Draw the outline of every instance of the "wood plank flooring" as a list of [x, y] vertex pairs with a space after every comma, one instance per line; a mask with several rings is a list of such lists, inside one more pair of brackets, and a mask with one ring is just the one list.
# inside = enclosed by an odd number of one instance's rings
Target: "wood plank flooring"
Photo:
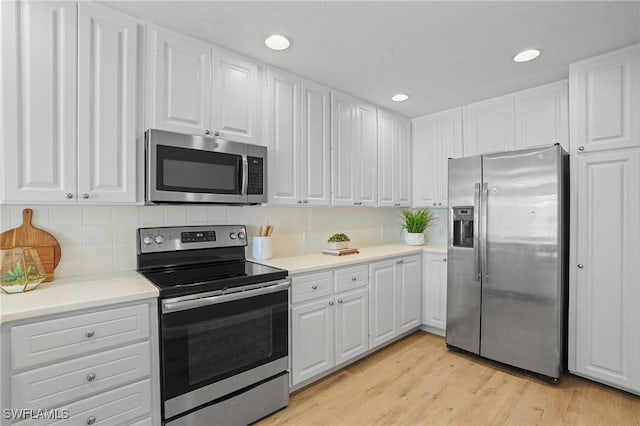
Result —
[[559, 385], [553, 385], [495, 363], [448, 350], [443, 338], [422, 332], [418, 332], [292, 395], [289, 406], [260, 422], [261, 426], [276, 425], [460, 425], [640, 425], [640, 397], [565, 373]]

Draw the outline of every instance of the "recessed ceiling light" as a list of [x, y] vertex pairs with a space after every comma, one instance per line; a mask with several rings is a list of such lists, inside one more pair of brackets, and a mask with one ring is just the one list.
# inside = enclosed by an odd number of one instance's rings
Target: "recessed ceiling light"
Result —
[[540, 50], [536, 49], [528, 49], [530, 50], [526, 50], [519, 53], [513, 57], [513, 61], [518, 63], [530, 61], [536, 58], [541, 54]]
[[270, 36], [265, 39], [265, 45], [271, 49], [276, 50], [284, 50], [290, 47], [290, 43], [289, 39], [282, 35], [275, 34]]
[[409, 97], [408, 95], [403, 93], [398, 93], [400, 94], [393, 95], [391, 99], [396, 102], [401, 102], [406, 101]]

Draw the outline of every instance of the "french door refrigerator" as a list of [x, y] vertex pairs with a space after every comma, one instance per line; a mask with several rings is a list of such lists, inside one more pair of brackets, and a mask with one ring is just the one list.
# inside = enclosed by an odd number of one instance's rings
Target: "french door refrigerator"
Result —
[[447, 310], [446, 342], [448, 346], [466, 351], [557, 380], [564, 370], [566, 355], [567, 269], [568, 241], [568, 156], [558, 144], [548, 147], [452, 159], [448, 163], [449, 198]]

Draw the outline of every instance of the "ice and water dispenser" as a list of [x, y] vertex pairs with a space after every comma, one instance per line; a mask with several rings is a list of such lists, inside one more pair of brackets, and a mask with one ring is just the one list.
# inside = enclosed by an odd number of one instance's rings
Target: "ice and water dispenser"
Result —
[[453, 207], [453, 247], [466, 247], [473, 248], [474, 212], [474, 206], [465, 206], [463, 207]]

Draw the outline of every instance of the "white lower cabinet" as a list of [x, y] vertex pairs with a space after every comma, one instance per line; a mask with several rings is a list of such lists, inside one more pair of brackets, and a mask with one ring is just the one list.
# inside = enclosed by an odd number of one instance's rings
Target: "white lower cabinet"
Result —
[[[66, 419], [26, 419], [16, 424], [85, 424], [130, 424], [136, 422], [160, 424], [159, 358], [157, 322], [157, 299], [150, 299], [145, 301], [53, 316], [2, 324], [2, 345], [6, 347], [2, 361], [2, 388], [0, 406], [20, 409], [56, 409]], [[7, 425], [13, 420], [2, 417], [0, 424]]]
[[400, 334], [419, 326], [421, 317], [420, 295], [421, 291], [421, 261], [420, 256], [416, 255], [376, 262], [369, 265], [370, 284], [369, 288], [370, 294], [370, 327], [369, 346], [373, 348], [388, 342]]
[[427, 331], [444, 336], [446, 328], [446, 307], [447, 285], [447, 259], [446, 254], [426, 253], [423, 256], [423, 296], [422, 305], [423, 309], [422, 318], [422, 322]]
[[368, 292], [366, 288], [357, 290], [336, 295], [335, 330], [335, 364], [338, 365], [368, 350]]

